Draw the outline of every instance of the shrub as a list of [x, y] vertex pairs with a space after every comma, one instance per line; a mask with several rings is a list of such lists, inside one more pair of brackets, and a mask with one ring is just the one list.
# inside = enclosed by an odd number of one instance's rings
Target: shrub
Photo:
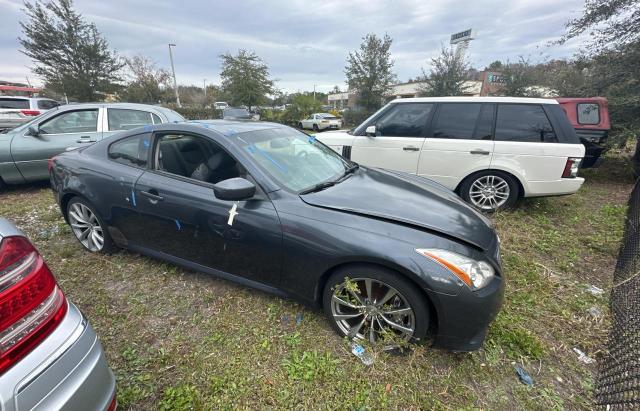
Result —
[[372, 113], [365, 110], [346, 110], [343, 115], [343, 125], [348, 126], [355, 127], [359, 125], [367, 119]]
[[177, 112], [187, 119], [190, 120], [222, 119], [222, 110], [212, 108], [198, 107], [184, 107], [171, 106], [167, 105], [167, 107]]

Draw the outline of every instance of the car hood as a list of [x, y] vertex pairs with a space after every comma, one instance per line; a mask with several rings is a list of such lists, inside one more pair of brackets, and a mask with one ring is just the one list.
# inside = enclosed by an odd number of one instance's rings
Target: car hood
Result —
[[490, 220], [462, 201], [455, 193], [443, 186], [430, 180], [413, 175], [394, 171], [361, 167], [353, 175], [342, 182], [321, 191], [300, 196], [303, 201], [310, 205], [348, 212], [402, 223], [437, 232], [486, 250], [491, 248], [496, 236]]

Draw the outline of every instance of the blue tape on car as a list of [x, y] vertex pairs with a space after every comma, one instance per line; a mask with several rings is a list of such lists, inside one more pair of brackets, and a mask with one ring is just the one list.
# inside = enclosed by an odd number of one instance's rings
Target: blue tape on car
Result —
[[176, 219], [175, 222], [178, 230], [181, 230], [182, 229], [180, 221]]
[[149, 140], [148, 139], [144, 139], [143, 142], [144, 147], [147, 148], [150, 146]]
[[287, 167], [281, 164], [266, 152], [258, 147], [252, 144], [250, 147], [252, 146], [254, 149], [256, 151], [275, 165], [282, 171], [286, 173], [287, 171]]
[[146, 125], [145, 127], [144, 125], [144, 130], [145, 132], [149, 132], [152, 131], [152, 126], [148, 125]]
[[238, 133], [237, 132], [235, 129], [229, 129], [223, 133], [225, 134], [224, 135], [228, 137], [232, 136]]
[[308, 141], [310, 142], [308, 143], [313, 143], [317, 140], [316, 139], [315, 135], [309, 135]]
[[131, 192], [132, 202], [134, 207], [136, 207], [136, 199], [134, 190], [132, 188]]

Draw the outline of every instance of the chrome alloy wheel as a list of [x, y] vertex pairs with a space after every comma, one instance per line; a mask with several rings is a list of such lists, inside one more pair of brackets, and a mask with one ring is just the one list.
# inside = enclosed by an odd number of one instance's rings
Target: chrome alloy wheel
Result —
[[73, 203], [69, 210], [69, 222], [74, 233], [77, 238], [84, 247], [93, 252], [97, 252], [103, 249], [104, 243], [104, 237], [103, 230], [96, 216], [88, 207], [81, 203]]
[[510, 188], [508, 182], [500, 176], [492, 175], [487, 175], [479, 178], [473, 182], [469, 190], [469, 196], [474, 206], [483, 210], [495, 210], [505, 204], [509, 198], [510, 194]]
[[348, 279], [336, 286], [331, 299], [331, 310], [333, 318], [340, 330], [350, 338], [364, 339], [374, 343], [379, 340], [385, 340], [389, 337], [406, 341], [410, 340], [414, 333], [415, 327], [415, 316], [412, 308], [405, 297], [394, 288], [383, 282], [369, 278]]

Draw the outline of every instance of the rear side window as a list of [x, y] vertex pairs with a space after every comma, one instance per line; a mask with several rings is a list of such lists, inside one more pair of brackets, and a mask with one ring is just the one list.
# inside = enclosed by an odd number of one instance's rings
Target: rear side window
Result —
[[127, 165], [142, 168], [146, 167], [150, 143], [150, 134], [141, 134], [122, 139], [115, 142], [109, 146], [108, 155], [110, 159], [116, 162]]
[[432, 134], [434, 138], [453, 139], [492, 139], [493, 105], [477, 103], [446, 103], [440, 105], [436, 120], [434, 125]]
[[39, 109], [48, 110], [53, 108], [59, 106], [59, 103], [53, 100], [37, 100], [37, 106]]
[[159, 116], [153, 113], [152, 112], [153, 123], [156, 124], [162, 124], [162, 121]]
[[529, 104], [500, 104], [498, 107], [495, 135], [495, 141], [528, 142], [558, 142], [557, 136], [546, 115], [541, 105]]
[[0, 99], [0, 109], [30, 109], [29, 99], [0, 98]]
[[379, 118], [376, 122], [376, 133], [378, 136], [401, 137], [419, 137], [423, 136], [423, 132], [430, 114], [433, 108], [434, 104], [414, 103], [398, 103]]
[[110, 131], [124, 130], [128, 130], [150, 124], [153, 124], [151, 113], [146, 111], [127, 109], [114, 109], [110, 108], [107, 110], [108, 114], [108, 123]]
[[600, 123], [599, 107], [598, 104], [592, 103], [578, 103], [577, 106], [577, 119], [579, 124], [590, 125], [596, 125]]

